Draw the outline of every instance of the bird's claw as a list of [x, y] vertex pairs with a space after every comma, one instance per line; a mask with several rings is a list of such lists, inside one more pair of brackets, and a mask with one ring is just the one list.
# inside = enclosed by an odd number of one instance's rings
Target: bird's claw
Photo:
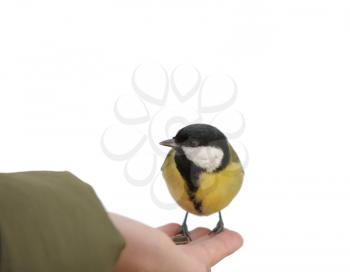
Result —
[[188, 239], [189, 238], [181, 234], [179, 234], [177, 235], [172, 238], [173, 242], [177, 245], [184, 245], [189, 243], [191, 241]]
[[224, 231], [224, 226], [223, 222], [219, 221], [215, 228], [209, 233], [212, 234], [216, 234], [220, 233]]
[[186, 224], [183, 224], [179, 233], [171, 239], [176, 243], [174, 244], [181, 245], [187, 244], [192, 240]]

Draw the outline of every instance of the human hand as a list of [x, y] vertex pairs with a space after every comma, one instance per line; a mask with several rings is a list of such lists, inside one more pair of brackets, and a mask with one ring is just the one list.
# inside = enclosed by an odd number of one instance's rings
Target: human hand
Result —
[[241, 237], [238, 233], [228, 230], [215, 235], [209, 235], [209, 229], [203, 228], [197, 228], [191, 232], [192, 242], [186, 245], [175, 245], [170, 237], [174, 236], [179, 230], [180, 226], [177, 224], [170, 224], [155, 229], [125, 217], [114, 214], [109, 214], [110, 218], [119, 231], [120, 231], [126, 242], [126, 246], [114, 268], [114, 271], [131, 272], [145, 271], [156, 272], [207, 272], [213, 266], [225, 257], [231, 254], [237, 250], [242, 246], [243, 241]]

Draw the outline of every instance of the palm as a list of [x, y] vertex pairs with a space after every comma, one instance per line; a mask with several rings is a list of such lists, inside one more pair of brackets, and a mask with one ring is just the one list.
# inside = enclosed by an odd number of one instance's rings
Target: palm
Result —
[[[241, 237], [238, 233], [228, 230], [218, 234], [209, 235], [210, 230], [205, 228], [198, 228], [189, 233], [191, 234], [192, 242], [188, 244], [179, 246], [174, 246], [180, 251], [181, 251], [193, 261], [194, 268], [188, 271], [206, 271], [220, 261], [220, 260], [229, 255], [241, 247], [243, 241]], [[172, 237], [177, 234], [180, 226], [176, 224], [169, 224], [157, 229], [165, 233], [170, 237]]]

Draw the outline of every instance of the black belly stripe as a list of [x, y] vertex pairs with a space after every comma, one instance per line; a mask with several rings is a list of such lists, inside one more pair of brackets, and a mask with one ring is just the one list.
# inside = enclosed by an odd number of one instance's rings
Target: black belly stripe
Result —
[[199, 179], [200, 175], [204, 170], [200, 168], [195, 165], [189, 160], [187, 159], [185, 155], [180, 153], [175, 155], [175, 160], [177, 168], [181, 175], [184, 179], [187, 185], [187, 191], [190, 201], [193, 203], [194, 207], [198, 213], [202, 213], [202, 202], [196, 199], [195, 194], [198, 191], [199, 187]]
[[197, 212], [202, 213], [202, 202], [197, 200], [195, 197], [195, 194], [189, 191], [188, 194], [189, 198], [193, 204], [195, 209], [196, 209]]

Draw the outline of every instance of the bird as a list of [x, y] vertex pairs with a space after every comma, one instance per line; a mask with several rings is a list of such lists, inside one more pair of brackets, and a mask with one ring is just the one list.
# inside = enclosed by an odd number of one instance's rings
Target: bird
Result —
[[173, 138], [162, 141], [158, 144], [171, 148], [166, 157], [162, 165], [161, 170], [169, 191], [171, 195], [180, 207], [186, 211], [185, 217], [181, 226], [179, 233], [173, 239], [176, 244], [184, 244], [191, 241], [190, 235], [187, 224], [188, 213], [201, 216], [208, 216], [218, 212], [219, 220], [216, 226], [210, 233], [216, 234], [224, 231], [224, 224], [221, 212], [230, 203], [240, 190], [243, 182], [244, 174], [244, 169], [237, 154], [229, 142], [224, 133], [214, 126], [202, 123], [197, 123], [188, 125], [180, 129]]

